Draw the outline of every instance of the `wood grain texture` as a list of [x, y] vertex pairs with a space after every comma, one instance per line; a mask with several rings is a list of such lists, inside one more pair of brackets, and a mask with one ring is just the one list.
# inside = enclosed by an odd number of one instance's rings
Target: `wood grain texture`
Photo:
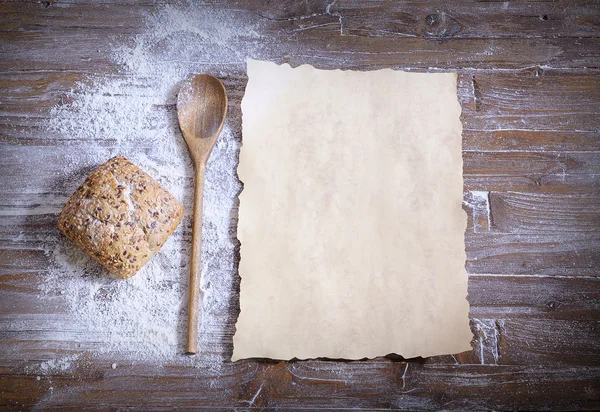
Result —
[[[143, 29], [145, 17], [160, 8], [160, 2], [124, 0], [89, 1], [60, 0], [40, 3], [0, 2], [0, 277], [0, 409], [161, 408], [186, 407], [211, 410], [294, 409], [529, 410], [600, 409], [600, 135], [600, 6], [594, 1], [485, 2], [473, 3], [321, 0], [249, 1], [204, 1], [199, 7], [229, 11], [259, 26], [274, 46], [255, 57], [296, 65], [309, 63], [321, 68], [373, 69], [390, 68], [424, 71], [459, 71], [458, 97], [462, 107], [465, 191], [464, 206], [469, 218], [465, 236], [474, 350], [458, 354], [406, 361], [395, 356], [353, 362], [324, 360], [282, 362], [261, 360], [219, 363], [210, 368], [195, 368], [175, 363], [162, 366], [129, 362], [114, 355], [91, 356], [101, 339], [75, 324], [58, 290], [42, 306], [36, 294], [50, 263], [46, 252], [61, 241], [55, 226], [57, 216], [68, 195], [96, 165], [97, 156], [111, 157], [123, 149], [109, 138], [84, 142], [96, 152], [95, 157], [83, 149], [83, 142], [47, 130], [51, 107], [68, 101], [73, 85], [99, 72], [129, 79], [110, 58], [111, 43], [128, 43]], [[233, 127], [240, 129], [240, 101], [247, 81], [243, 61], [208, 61], [198, 54], [198, 69], [225, 73]], [[233, 304], [220, 329], [210, 333], [207, 351], [224, 359], [231, 355], [237, 309]], [[34, 369], [42, 361], [83, 353], [70, 367], [40, 376]], [[190, 248], [191, 231], [184, 227], [184, 247]], [[174, 107], [156, 107], [175, 117]], [[76, 151], [78, 169], [68, 167]]]
[[[376, 360], [365, 364], [345, 364], [315, 361], [296, 363], [262, 363], [250, 362], [226, 366], [218, 373], [203, 373], [174, 369], [164, 371], [160, 379], [155, 378], [156, 370], [141, 366], [126, 366], [115, 371], [99, 368], [82, 383], [69, 376], [55, 377], [52, 382], [44, 381], [36, 382], [21, 376], [12, 376], [16, 406], [26, 404], [27, 400], [22, 393], [43, 394], [38, 405], [38, 409], [72, 407], [72, 399], [76, 399], [81, 407], [125, 408], [141, 404], [147, 408], [166, 407], [184, 407], [209, 410], [237, 409], [266, 408], [277, 410], [319, 409], [338, 410], [363, 408], [371, 410], [410, 409], [486, 409], [493, 404], [499, 409], [548, 409], [593, 408], [596, 404], [596, 381], [588, 376], [599, 373], [598, 367], [572, 368], [556, 368], [547, 373], [538, 367], [518, 366], [445, 365], [391, 362], [384, 360]], [[349, 378], [339, 379], [340, 369], [350, 370]], [[565, 399], [564, 393], [572, 393], [577, 400]], [[561, 384], [563, 391], [558, 391], [552, 386], [554, 382]]]
[[568, 9], [559, 4], [548, 2], [544, 4], [519, 3], [513, 4], [498, 2], [483, 2], [472, 4], [468, 7], [449, 7], [446, 1], [412, 1], [400, 3], [389, 1], [365, 1], [336, 4], [330, 8], [330, 13], [338, 13], [343, 16], [344, 32], [349, 35], [442, 38], [450, 37], [459, 38], [491, 38], [594, 37], [600, 24], [596, 9], [590, 1], [573, 1]]

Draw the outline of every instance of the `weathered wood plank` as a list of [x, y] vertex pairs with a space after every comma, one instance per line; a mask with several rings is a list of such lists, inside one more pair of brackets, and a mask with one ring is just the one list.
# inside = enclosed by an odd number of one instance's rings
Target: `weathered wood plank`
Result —
[[559, 234], [504, 234], [482, 233], [466, 233], [465, 240], [467, 256], [466, 269], [471, 274], [512, 274], [535, 275], [587, 275], [596, 276], [600, 262], [600, 233], [596, 232], [588, 235], [563, 233]]
[[48, 112], [51, 107], [68, 101], [65, 97], [66, 93], [74, 89], [76, 83], [84, 79], [85, 74], [81, 72], [59, 71], [29, 71], [13, 73], [0, 73], [0, 89], [5, 90], [1, 98], [2, 103], [0, 117], [4, 122], [14, 126], [14, 122], [7, 121], [12, 117], [31, 117], [32, 122], [27, 126], [40, 126], [35, 121], [48, 116]]
[[558, 278], [547, 276], [489, 276], [469, 275], [469, 300], [471, 307], [470, 315], [474, 318], [481, 319], [490, 319], [494, 318], [503, 319], [530, 318], [565, 321], [570, 320], [595, 321], [600, 310], [600, 276], [590, 277], [566, 277]]
[[141, 365], [123, 365], [112, 371], [108, 365], [94, 369], [88, 378], [79, 380], [72, 376], [57, 376], [36, 381], [35, 376], [3, 375], [0, 382], [2, 392], [15, 396], [13, 406], [31, 405], [35, 398], [22, 396], [23, 392], [37, 394], [37, 408], [91, 407], [98, 404], [106, 408], [142, 407], [192, 407], [199, 409], [266, 407], [281, 410], [302, 408], [315, 410], [365, 408], [426, 410], [437, 409], [503, 409], [554, 410], [598, 407], [598, 367], [560, 368], [541, 369], [536, 366], [517, 366], [435, 365], [379, 361], [346, 363], [315, 361], [296, 363], [261, 363], [246, 361], [223, 365], [218, 372], [209, 369], [173, 368], [160, 370], [158, 376], [156, 369]]
[[[485, 38], [485, 34], [474, 38], [457, 38], [446, 35], [443, 42], [426, 37], [403, 37], [392, 34], [388, 36], [366, 36], [348, 35], [344, 33], [343, 18], [336, 12], [328, 12], [325, 4], [326, 13], [319, 13], [276, 20], [258, 15], [261, 11], [247, 4], [250, 10], [234, 9], [230, 10], [236, 17], [260, 26], [264, 34], [274, 39], [265, 51], [260, 53], [262, 57], [296, 64], [310, 63], [323, 68], [338, 67], [368, 69], [385, 67], [404, 68], [492, 68], [513, 69], [539, 65], [561, 68], [584, 67], [598, 67], [597, 47], [600, 40], [593, 36], [588, 38]], [[100, 71], [114, 71], [114, 65], [108, 58], [110, 51], [107, 38], [115, 40], [118, 35], [131, 33], [131, 25], [121, 31], [116, 25], [106, 36], [84, 36], [92, 29], [85, 27], [81, 21], [76, 26], [66, 27], [57, 18], [57, 26], [52, 26], [54, 19], [48, 18], [50, 12], [39, 6], [30, 10], [42, 24], [35, 27], [36, 31], [18, 31], [23, 26], [27, 26], [27, 21], [11, 21], [16, 31], [0, 32], [0, 40], [5, 46], [0, 52], [0, 70], [74, 70], [95, 67]], [[98, 16], [92, 19], [109, 21], [115, 16], [108, 8], [96, 7], [82, 13], [83, 17], [94, 14]], [[58, 62], [53, 51], [56, 44], [69, 45], [61, 50], [61, 58]], [[14, 19], [14, 13], [10, 10], [6, 13]], [[295, 50], [292, 55], [286, 50]], [[255, 42], [260, 38], [248, 39]]]
[[329, 12], [340, 14], [343, 24], [343, 32], [347, 35], [389, 37], [425, 37], [435, 39], [457, 38], [506, 37], [532, 38], [541, 37], [589, 37], [598, 35], [600, 24], [598, 5], [588, 1], [571, 2], [569, 8], [564, 8], [562, 4], [548, 2], [518, 3], [495, 2], [463, 3], [453, 4], [450, 9], [446, 1], [412, 1], [399, 3], [391, 1], [369, 0], [360, 2], [344, 1], [336, 2], [330, 7]]
[[598, 232], [600, 228], [600, 177], [598, 191], [586, 195], [535, 194], [514, 192], [504, 193], [490, 192], [490, 205], [492, 213], [492, 231], [504, 233], [547, 233], [570, 232]]
[[[600, 151], [600, 138], [597, 131], [551, 130], [553, 131], [521, 129], [517, 130], [479, 130], [463, 129], [463, 151], [521, 151], [525, 152], [540, 151], [558, 152], [563, 151]], [[569, 116], [568, 112], [564, 112], [564, 116]], [[0, 136], [4, 133], [0, 130]]]
[[143, 25], [143, 20], [147, 13], [156, 8], [160, 3], [149, 4], [151, 3], [134, 2], [126, 4], [98, 2], [86, 4], [79, 2], [70, 3], [60, 0], [47, 3], [34, 1], [30, 2], [9, 2], [3, 1], [0, 5], [0, 21], [2, 21], [1, 31], [17, 33], [28, 32], [47, 32], [53, 30], [85, 29], [89, 35], [102, 36], [115, 33], [117, 26], [119, 33], [134, 35], [138, 33]]
[[48, 267], [48, 260], [43, 251], [37, 250], [29, 250], [20, 248], [18, 249], [0, 249], [0, 275], [9, 274], [21, 274], [38, 272]]
[[600, 152], [480, 152], [465, 152], [463, 156], [463, 172], [465, 177], [490, 175], [491, 176], [528, 176], [536, 178], [542, 178], [547, 175], [573, 175], [577, 174], [600, 175]]
[[539, 174], [508, 175], [500, 176], [488, 173], [477, 175], [463, 175], [465, 190], [478, 191], [492, 191], [503, 192], [510, 191], [532, 193], [554, 193], [564, 195], [573, 195], [577, 194], [586, 195], [597, 192], [598, 188], [598, 174], [575, 174], [575, 175], [559, 173]]
[[[474, 363], [474, 357], [483, 363], [500, 364], [596, 364], [600, 362], [600, 323], [597, 318], [600, 311], [600, 293], [596, 285], [600, 281], [598, 277], [568, 279], [563, 277], [559, 279], [542, 276], [528, 276], [524, 277], [487, 275], [483, 276], [471, 275], [469, 283], [469, 298], [475, 336], [474, 351], [466, 358], [468, 363]], [[581, 304], [587, 308], [581, 313], [577, 308]], [[581, 280], [586, 284], [578, 284]]]
[[[341, 19], [344, 35], [388, 37], [422, 37], [436, 39], [453, 38], [493, 38], [504, 37], [517, 38], [593, 37], [599, 35], [598, 5], [589, 1], [571, 1], [568, 10], [555, 3], [547, 1], [524, 4], [512, 4], [496, 2], [486, 2], [477, 4], [455, 3], [450, 11], [445, 1], [411, 1], [400, 4], [391, 1], [373, 0], [358, 3], [346, 0], [331, 2], [323, 0], [288, 1], [273, 7], [269, 4], [263, 4], [250, 1], [237, 1], [235, 7], [251, 10], [263, 17], [274, 20], [296, 20], [329, 15]], [[18, 29], [32, 31], [43, 29], [40, 18], [42, 14], [53, 27], [65, 29], [76, 27], [111, 30], [116, 26], [127, 28], [139, 26], [140, 10], [155, 9], [164, 2], [105, 1], [101, 3], [85, 1], [72, 2], [62, 1], [26, 5], [5, 2], [0, 9], [6, 20], [4, 30], [9, 31]], [[204, 6], [226, 8], [232, 7], [222, 3], [204, 1]], [[112, 24], [108, 24], [105, 15], [108, 11], [113, 13]], [[65, 7], [69, 8], [70, 14], [63, 13]]]
[[536, 193], [524, 192], [507, 192], [473, 191], [464, 193], [463, 208], [467, 211], [468, 217], [467, 224], [467, 232], [483, 232], [531, 234], [567, 232], [572, 233], [589, 233], [596, 232], [600, 226], [600, 191], [593, 187], [588, 193], [561, 193], [540, 191]]
[[[81, 70], [85, 67], [96, 66], [98, 71], [107, 73], [114, 72], [116, 65], [108, 59], [111, 51], [111, 47], [104, 36], [92, 37], [84, 35], [85, 30], [71, 30], [71, 32], [53, 35], [42, 32], [24, 32], [16, 34], [12, 32], [0, 32], [0, 43], [4, 45], [0, 53], [0, 71], [42, 70]], [[55, 55], [57, 45], [66, 46], [61, 53], [66, 59], [59, 62], [50, 63]], [[117, 36], [113, 36], [112, 41], [116, 40]]]
[[500, 322], [500, 331], [498, 345], [499, 363], [505, 364], [526, 365], [576, 364], [581, 365], [600, 365], [600, 321], [596, 319], [589, 321], [575, 321], [539, 320], [534, 320], [504, 321]]
[[464, 128], [468, 130], [509, 130], [570, 131], [597, 132], [600, 127], [600, 81], [598, 77], [585, 75], [568, 76], [555, 72], [545, 73], [539, 69], [532, 74], [526, 71], [498, 76], [472, 74], [470, 78], [462, 76], [460, 80], [462, 90], [472, 89], [470, 94], [460, 96], [463, 109], [462, 118]]

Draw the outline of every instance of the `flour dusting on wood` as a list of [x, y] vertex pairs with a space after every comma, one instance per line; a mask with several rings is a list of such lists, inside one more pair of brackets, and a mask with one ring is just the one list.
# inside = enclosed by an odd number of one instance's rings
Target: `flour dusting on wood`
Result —
[[[69, 340], [71, 335], [63, 330], [87, 331], [82, 350], [91, 348], [92, 356], [106, 356], [153, 362], [177, 361], [211, 365], [229, 358], [235, 311], [231, 299], [236, 293], [236, 248], [234, 211], [241, 186], [235, 173], [241, 137], [237, 124], [226, 123], [209, 161], [206, 174], [202, 264], [203, 314], [200, 329], [199, 355], [194, 358], [181, 357], [184, 351], [193, 192], [193, 166], [178, 128], [175, 103], [180, 83], [193, 73], [208, 72], [225, 78], [230, 70], [243, 70], [246, 56], [260, 57], [263, 45], [260, 25], [254, 16], [237, 10], [225, 11], [189, 5], [179, 6], [167, 5], [147, 17], [145, 31], [114, 48], [113, 59], [122, 69], [111, 76], [88, 77], [66, 96], [65, 103], [52, 108], [48, 127], [65, 141], [65, 165], [62, 186], [73, 192], [89, 172], [112, 156], [122, 153], [156, 179], [185, 205], [185, 215], [181, 224], [156, 256], [131, 279], [121, 280], [115, 278], [70, 242], [58, 235], [47, 241], [47, 254], [52, 265], [40, 286], [42, 299], [53, 303], [59, 300], [67, 312], [63, 322], [57, 321], [54, 340]], [[54, 368], [47, 362], [39, 366], [38, 373], [51, 372]]]

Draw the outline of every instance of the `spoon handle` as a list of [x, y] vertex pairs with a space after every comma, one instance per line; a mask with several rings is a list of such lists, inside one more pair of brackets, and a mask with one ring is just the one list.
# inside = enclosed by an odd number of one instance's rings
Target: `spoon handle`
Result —
[[201, 271], [202, 237], [203, 205], [204, 183], [205, 166], [202, 164], [196, 165], [195, 187], [193, 216], [192, 237], [192, 248], [190, 270], [189, 295], [188, 306], [188, 327], [186, 352], [190, 354], [197, 353], [199, 305], [200, 293]]

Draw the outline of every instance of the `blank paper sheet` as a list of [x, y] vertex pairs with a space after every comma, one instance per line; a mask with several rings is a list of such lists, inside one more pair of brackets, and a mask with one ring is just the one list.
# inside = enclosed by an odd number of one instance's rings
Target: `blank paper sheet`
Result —
[[241, 310], [234, 339], [233, 360], [252, 357], [283, 359], [321, 357], [355, 359], [396, 353], [406, 358], [456, 353], [471, 349], [472, 334], [469, 326], [464, 237], [466, 214], [462, 209], [463, 190], [460, 110], [454, 73], [409, 73], [390, 69], [366, 72], [315, 69], [307, 64], [299, 67], [247, 60], [249, 82], [242, 102], [243, 137], [238, 174], [244, 185], [240, 198], [238, 237], [241, 243], [240, 285]]

